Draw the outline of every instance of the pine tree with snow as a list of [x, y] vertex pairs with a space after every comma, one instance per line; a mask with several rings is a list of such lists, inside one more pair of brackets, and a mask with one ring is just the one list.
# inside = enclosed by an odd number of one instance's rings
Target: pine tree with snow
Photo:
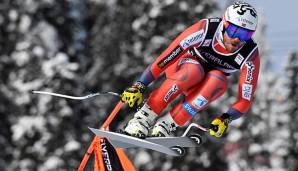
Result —
[[285, 100], [283, 104], [287, 106], [283, 113], [289, 115], [290, 119], [289, 125], [288, 125], [290, 133], [289, 136], [288, 143], [289, 145], [288, 150], [288, 154], [286, 162], [289, 171], [294, 171], [298, 170], [298, 158], [297, 160], [298, 152], [298, 119], [298, 86], [298, 56], [297, 52], [291, 52], [288, 57], [287, 63], [285, 67], [285, 79], [284, 88], [286, 92]]

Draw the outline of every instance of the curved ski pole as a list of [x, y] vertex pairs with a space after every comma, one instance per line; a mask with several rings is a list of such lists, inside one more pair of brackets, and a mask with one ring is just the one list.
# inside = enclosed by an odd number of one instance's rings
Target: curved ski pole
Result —
[[112, 95], [120, 98], [121, 97], [118, 93], [112, 92], [102, 92], [92, 93], [88, 95], [84, 96], [73, 96], [56, 93], [54, 93], [43, 91], [37, 91], [33, 90], [32, 93], [37, 94], [41, 94], [55, 96], [65, 98], [77, 100], [83, 100], [93, 97], [101, 95]]
[[[96, 142], [99, 142], [99, 138], [97, 135], [93, 140], [85, 154], [82, 161], [81, 162], [77, 171], [84, 171], [84, 169], [88, 161], [90, 156], [92, 153], [94, 149], [94, 146]], [[104, 123], [101, 127], [101, 129], [106, 129], [110, 124], [113, 120], [122, 107], [123, 105], [122, 101], [119, 101], [115, 108], [114, 109]]]
[[195, 127], [205, 132], [208, 132], [210, 128], [206, 128], [200, 125], [195, 123], [191, 123], [187, 128], [183, 134], [182, 137], [186, 136], [187, 134], [191, 128], [191, 127]]

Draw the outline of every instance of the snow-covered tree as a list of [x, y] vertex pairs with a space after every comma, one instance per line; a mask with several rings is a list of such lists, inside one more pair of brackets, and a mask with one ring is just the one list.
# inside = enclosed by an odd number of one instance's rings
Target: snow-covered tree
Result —
[[286, 95], [283, 104], [285, 106], [284, 115], [288, 115], [289, 117], [288, 128], [289, 126], [289, 137], [287, 142], [288, 146], [288, 155], [284, 157], [286, 157], [286, 164], [288, 168], [288, 170], [293, 171], [298, 169], [298, 162], [297, 158], [298, 154], [298, 130], [297, 132], [298, 126], [297, 127], [298, 117], [298, 88], [297, 90], [298, 84], [298, 56], [297, 52], [291, 52], [288, 57], [287, 63], [285, 67], [285, 80], [284, 85], [283, 87], [286, 92]]
[[[75, 114], [74, 110], [79, 110], [85, 107], [74, 102], [68, 102], [62, 99], [57, 99], [46, 96], [35, 96], [31, 94], [31, 90], [35, 90], [42, 89], [50, 91], [60, 91], [74, 94], [84, 90], [77, 90], [77, 86], [80, 79], [76, 80], [79, 75], [79, 61], [75, 53], [71, 53], [72, 49], [81, 50], [76, 48], [74, 42], [78, 42], [74, 33], [68, 31], [74, 29], [79, 32], [83, 32], [73, 26], [74, 20], [70, 16], [70, 11], [69, 7], [72, 2], [64, 1], [28, 1], [12, 0], [1, 2], [0, 15], [1, 32], [0, 47], [1, 62], [0, 60], [1, 90], [1, 118], [1, 138], [6, 141], [0, 141], [1, 146], [3, 150], [0, 165], [1, 170], [58, 170], [64, 168], [69, 168], [66, 170], [72, 170], [78, 166], [74, 161], [78, 160], [78, 152], [80, 145], [81, 135], [73, 131], [75, 127], [79, 128], [79, 117], [73, 116]], [[69, 161], [63, 161], [63, 158], [69, 158]], [[73, 106], [81, 106], [77, 108], [73, 108]]]

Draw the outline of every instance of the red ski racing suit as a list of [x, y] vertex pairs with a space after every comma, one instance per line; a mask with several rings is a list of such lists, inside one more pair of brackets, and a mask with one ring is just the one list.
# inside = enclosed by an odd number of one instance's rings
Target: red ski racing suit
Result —
[[196, 114], [202, 110], [212, 102], [222, 95], [227, 90], [228, 82], [227, 77], [232, 73], [236, 71], [241, 70], [238, 89], [239, 93], [237, 101], [225, 113], [230, 114], [233, 121], [247, 112], [252, 102], [254, 93], [256, 89], [260, 64], [260, 59], [257, 45], [251, 38], [246, 42], [244, 46], [237, 50], [236, 52], [230, 53], [224, 48], [222, 32], [223, 28], [223, 23], [220, 18], [202, 19], [188, 28], [178, 36], [160, 56], [144, 71], [139, 80], [142, 83], [147, 86], [157, 78], [164, 72], [166, 73], [166, 79], [159, 88], [153, 91], [147, 100], [148, 104], [155, 113], [159, 115], [171, 101], [177, 97], [181, 93], [185, 94], [185, 99], [173, 108], [171, 109], [170, 113], [176, 123], [182, 126]]

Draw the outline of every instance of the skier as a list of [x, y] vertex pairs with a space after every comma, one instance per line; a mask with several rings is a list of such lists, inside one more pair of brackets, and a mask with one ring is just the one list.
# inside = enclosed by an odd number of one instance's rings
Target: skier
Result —
[[[228, 76], [238, 70], [240, 70], [238, 100], [225, 112], [221, 115], [213, 119], [210, 125], [210, 135], [217, 137], [222, 137], [228, 126], [232, 121], [244, 115], [248, 110], [253, 100], [253, 96], [256, 89], [259, 71], [260, 59], [257, 45], [252, 38], [252, 36], [256, 30], [258, 20], [256, 11], [250, 4], [243, 2], [236, 2], [228, 7], [222, 18], [216, 18], [202, 19], [182, 32], [156, 60], [150, 65], [147, 68], [136, 83], [122, 93], [122, 101], [132, 107], [140, 105], [143, 99], [142, 95], [146, 89], [146, 87], [156, 79], [165, 71], [167, 77], [160, 87], [151, 92], [146, 102], [141, 109], [136, 112], [133, 117], [124, 128], [124, 133], [137, 137], [156, 136], [168, 136], [180, 126], [184, 126], [192, 117], [207, 107], [210, 103], [218, 98], [227, 90], [228, 82]], [[185, 99], [175, 106], [163, 117], [157, 120], [160, 114], [172, 100], [182, 93], [185, 95]]]

